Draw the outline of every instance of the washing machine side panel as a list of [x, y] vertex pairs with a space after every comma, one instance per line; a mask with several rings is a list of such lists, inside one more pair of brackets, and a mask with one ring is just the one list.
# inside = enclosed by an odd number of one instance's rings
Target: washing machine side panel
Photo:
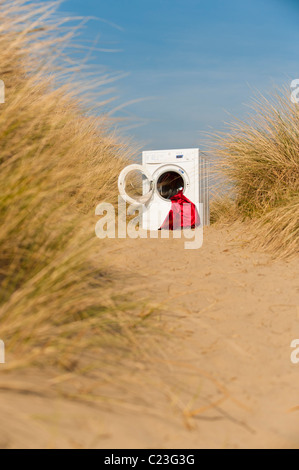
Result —
[[199, 200], [199, 185], [198, 170], [198, 166], [196, 160], [195, 160], [191, 162], [185, 162], [185, 163], [182, 167], [186, 173], [188, 177], [189, 183], [189, 185], [184, 193], [184, 195], [194, 203], [197, 203]]

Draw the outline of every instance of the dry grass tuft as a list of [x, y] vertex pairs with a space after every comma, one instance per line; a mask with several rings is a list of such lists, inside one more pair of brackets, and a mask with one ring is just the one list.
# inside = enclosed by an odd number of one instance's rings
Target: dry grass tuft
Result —
[[[114, 300], [108, 258], [105, 254], [105, 243], [95, 238], [94, 229], [96, 221], [94, 214], [96, 204], [102, 201], [117, 202], [117, 176], [133, 150], [116, 138], [109, 129], [108, 118], [87, 115], [82, 109], [82, 98], [75, 97], [73, 85], [60, 84], [61, 77], [71, 75], [73, 65], [70, 60], [63, 61], [63, 47], [71, 38], [71, 34], [54, 14], [57, 3], [14, 1], [3, 0], [1, 4], [0, 23], [0, 77], [6, 85], [6, 103], [0, 105], [0, 182], [1, 188], [0, 223], [0, 299], [1, 338], [5, 341], [7, 353], [10, 359], [7, 369], [34, 363], [60, 365], [69, 370], [74, 369], [82, 352], [94, 347], [110, 348], [110, 355], [114, 347], [125, 351], [135, 342], [132, 330], [135, 320]], [[99, 355], [99, 362], [106, 363], [108, 357]]]
[[229, 135], [225, 134], [218, 135], [214, 147], [219, 158], [216, 167], [217, 173], [221, 175], [227, 185], [228, 193], [214, 202], [213, 219], [218, 221], [220, 217], [230, 221], [251, 219], [254, 239], [256, 246], [261, 246], [271, 251], [277, 255], [289, 256], [298, 252], [299, 226], [299, 106], [291, 102], [288, 91], [278, 92], [268, 99], [263, 96], [254, 101], [253, 113], [248, 123], [242, 122], [237, 122], [231, 126]]

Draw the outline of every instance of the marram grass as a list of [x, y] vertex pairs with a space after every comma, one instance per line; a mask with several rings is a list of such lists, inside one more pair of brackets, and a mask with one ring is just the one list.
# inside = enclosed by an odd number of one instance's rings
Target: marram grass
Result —
[[65, 32], [58, 17], [54, 16], [56, 3], [15, 1], [1, 1], [0, 18], [0, 78], [5, 82], [6, 102], [0, 105], [0, 245], [0, 336], [6, 344], [7, 369], [35, 364], [58, 365], [71, 369], [76, 366], [77, 359], [94, 347], [108, 349], [108, 355], [97, 352], [98, 363], [102, 364], [113, 358], [113, 350], [126, 351], [135, 347], [134, 335], [136, 318], [115, 300], [105, 243], [96, 238], [94, 231], [96, 220], [94, 213], [96, 205], [102, 201], [117, 202], [117, 175], [129, 160], [131, 149], [109, 130], [109, 122], [105, 115], [98, 117], [87, 115], [82, 109], [82, 99], [77, 98], [72, 84], [60, 84], [59, 79], [64, 72], [67, 77], [71, 70], [60, 60], [65, 42], [69, 39], [69, 30]]
[[251, 221], [248, 226], [256, 247], [261, 247], [271, 252], [276, 256], [291, 256], [298, 253], [299, 243], [299, 105], [291, 102], [290, 95], [287, 90], [273, 94], [269, 99], [262, 96], [255, 100], [251, 115], [247, 122], [236, 122], [230, 126], [230, 131], [217, 136], [213, 150], [218, 156], [218, 160], [215, 166], [218, 175], [228, 188], [227, 194], [214, 201], [212, 208], [212, 216], [215, 221], [221, 219], [231, 223], [237, 220], [244, 220]]

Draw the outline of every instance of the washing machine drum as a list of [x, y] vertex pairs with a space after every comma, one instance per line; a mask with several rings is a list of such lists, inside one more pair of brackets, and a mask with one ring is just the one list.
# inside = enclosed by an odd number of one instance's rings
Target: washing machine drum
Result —
[[118, 179], [118, 186], [119, 192], [123, 199], [127, 202], [134, 205], [147, 204], [150, 200], [152, 198], [154, 186], [153, 179], [149, 172], [141, 165], [137, 164], [133, 164], [124, 168], [121, 172]]
[[169, 200], [173, 197], [177, 195], [181, 191], [185, 191], [185, 182], [182, 175], [177, 171], [170, 169], [167, 171], [164, 170], [158, 175], [156, 187], [158, 193], [162, 199]]

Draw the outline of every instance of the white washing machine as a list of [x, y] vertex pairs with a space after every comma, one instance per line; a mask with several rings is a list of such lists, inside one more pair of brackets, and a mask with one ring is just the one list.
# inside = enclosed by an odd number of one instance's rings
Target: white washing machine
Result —
[[[196, 205], [202, 225], [209, 225], [209, 162], [200, 153], [199, 149], [194, 148], [190, 149], [181, 149], [146, 151], [142, 152], [142, 165], [134, 164], [130, 165], [123, 169], [119, 176], [118, 183], [119, 191], [122, 196], [128, 203], [142, 207], [142, 228], [146, 230], [158, 230], [167, 216], [171, 206], [171, 202], [170, 198], [176, 194], [182, 189], [185, 196]], [[128, 190], [127, 179], [129, 174], [137, 171], [142, 175], [142, 193], [139, 197], [130, 195]]]

